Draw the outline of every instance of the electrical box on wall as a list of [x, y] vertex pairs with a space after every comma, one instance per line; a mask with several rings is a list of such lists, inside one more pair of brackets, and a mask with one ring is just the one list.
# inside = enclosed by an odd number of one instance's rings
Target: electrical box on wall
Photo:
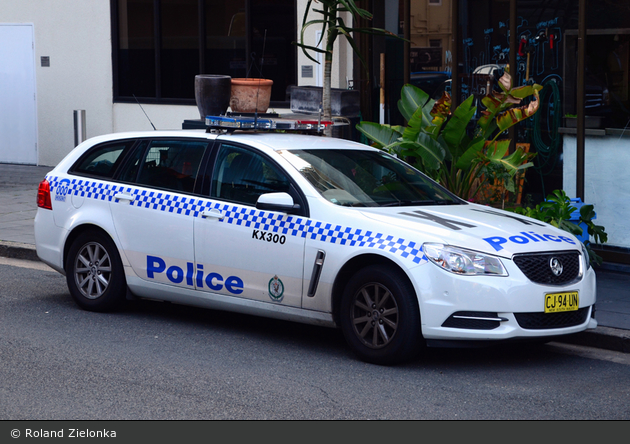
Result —
[[313, 66], [311, 65], [302, 65], [301, 68], [301, 77], [304, 78], [312, 78], [314, 77], [314, 73]]

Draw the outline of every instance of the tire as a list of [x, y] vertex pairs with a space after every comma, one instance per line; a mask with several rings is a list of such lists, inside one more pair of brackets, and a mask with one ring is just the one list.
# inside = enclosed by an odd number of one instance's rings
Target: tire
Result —
[[420, 311], [414, 289], [405, 275], [394, 266], [384, 265], [372, 265], [362, 269], [350, 278], [345, 288], [341, 303], [340, 314], [340, 323], [345, 339], [355, 354], [363, 361], [380, 365], [392, 365], [406, 362], [416, 357], [424, 342], [421, 333]]
[[117, 249], [110, 237], [99, 231], [91, 230], [80, 234], [71, 244], [68, 254], [65, 267], [67, 284], [72, 297], [79, 307], [86, 310], [100, 312], [112, 311], [121, 308], [126, 299], [126, 283], [122, 263]]

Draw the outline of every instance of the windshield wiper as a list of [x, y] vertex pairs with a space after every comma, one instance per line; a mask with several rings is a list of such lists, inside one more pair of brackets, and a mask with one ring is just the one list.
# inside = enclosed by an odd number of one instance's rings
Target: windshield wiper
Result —
[[405, 200], [387, 203], [379, 206], [384, 207], [407, 206], [417, 206], [440, 205], [448, 205], [459, 204], [459, 202], [449, 200], [445, 199], [437, 200], [432, 200], [416, 200], [415, 201], [409, 200]]
[[461, 204], [461, 202], [452, 200], [444, 199], [440, 199], [442, 200], [436, 200], [435, 203], [437, 205], [457, 205]]

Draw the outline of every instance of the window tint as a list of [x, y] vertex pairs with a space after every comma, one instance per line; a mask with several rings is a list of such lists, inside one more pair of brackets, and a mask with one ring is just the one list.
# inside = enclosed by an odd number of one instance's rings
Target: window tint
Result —
[[106, 178], [112, 178], [118, 166], [124, 157], [122, 153], [130, 149], [135, 141], [127, 141], [125, 142], [119, 142], [100, 145], [90, 150], [78, 160], [71, 170], [74, 173], [81, 173]]
[[[207, 145], [205, 141], [159, 140], [155, 140], [150, 143], [139, 164], [137, 184], [176, 191], [192, 192], [193, 190], [200, 163]], [[133, 180], [139, 162], [132, 160], [127, 166], [121, 175], [121, 180]]]
[[122, 169], [121, 173], [118, 175], [117, 179], [124, 182], [130, 182], [135, 183], [136, 181], [141, 162], [148, 143], [146, 140], [136, 145], [132, 152], [128, 155], [124, 165], [121, 167]]
[[239, 147], [224, 145], [220, 149], [214, 170], [212, 184], [211, 197], [223, 199], [245, 204], [254, 205], [261, 194], [273, 192], [289, 192], [290, 183], [285, 174], [269, 161], [261, 156]]

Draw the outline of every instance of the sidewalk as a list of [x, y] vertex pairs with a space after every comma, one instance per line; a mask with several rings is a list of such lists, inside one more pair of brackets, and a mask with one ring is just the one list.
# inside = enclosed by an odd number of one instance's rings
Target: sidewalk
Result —
[[[40, 182], [53, 167], [0, 164], [0, 256], [39, 261], [36, 254], [33, 221], [37, 210], [36, 203], [37, 189]], [[596, 315], [599, 325], [596, 329], [563, 338], [563, 342], [585, 345], [630, 353], [630, 268], [604, 266], [597, 269], [597, 294]]]

